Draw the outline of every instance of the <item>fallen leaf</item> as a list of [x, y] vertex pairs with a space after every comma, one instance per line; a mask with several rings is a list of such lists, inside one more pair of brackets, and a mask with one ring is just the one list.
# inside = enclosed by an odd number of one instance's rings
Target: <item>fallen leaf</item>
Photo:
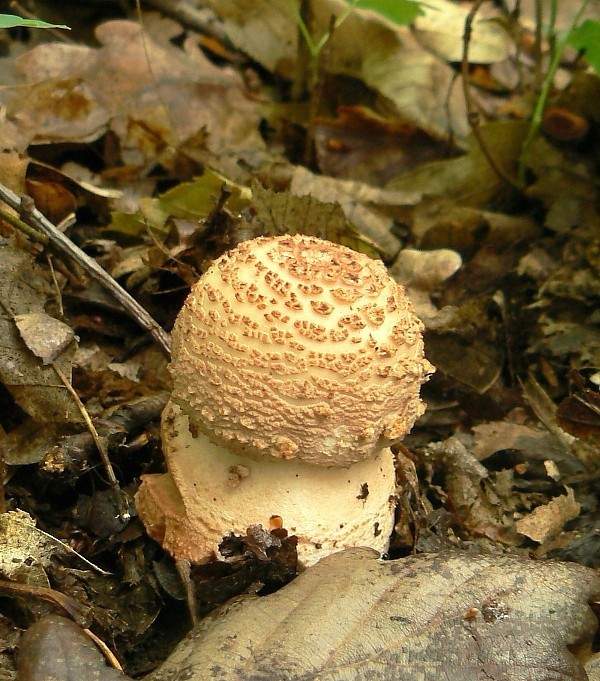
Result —
[[14, 580], [20, 572], [23, 580], [27, 570], [32, 568], [32, 563], [42, 567], [48, 565], [52, 555], [56, 552], [57, 543], [36, 528], [35, 520], [26, 512], [18, 510], [0, 514], [0, 571], [5, 578]]
[[[11, 393], [16, 402], [37, 421], [80, 422], [82, 418], [77, 405], [52, 366], [44, 366], [24, 342], [17, 329], [15, 322], [16, 315], [42, 314], [48, 287], [32, 257], [9, 241], [0, 245], [0, 348], [0, 379]], [[66, 376], [71, 376], [71, 359], [76, 347], [73, 341], [56, 359], [56, 364]]]
[[536, 507], [531, 513], [516, 522], [516, 527], [518, 532], [541, 544], [551, 539], [560, 533], [566, 522], [575, 518], [579, 515], [582, 506], [575, 500], [572, 488], [567, 488], [567, 494], [555, 497], [547, 504]]
[[21, 639], [18, 669], [20, 681], [69, 681], [77, 679], [94, 679], [98, 681], [125, 681], [130, 678], [117, 669], [108, 667], [105, 663], [102, 653], [92, 641], [76, 623], [66, 618], [55, 615], [50, 615], [43, 618], [29, 628]]
[[263, 598], [250, 598], [232, 603], [200, 624], [157, 671], [146, 677], [146, 681], [244, 681], [250, 679], [267, 679], [271, 681], [388, 679], [434, 681], [444, 678], [474, 681], [482, 678], [533, 681], [585, 679], [582, 664], [570, 650], [592, 639], [598, 625], [587, 600], [600, 589], [600, 581], [593, 571], [576, 565], [522, 560], [504, 555], [481, 555], [453, 552], [415, 556], [395, 561], [379, 561], [370, 549], [353, 549], [329, 556], [279, 592]]
[[244, 94], [242, 78], [232, 69], [213, 65], [190, 39], [181, 50], [170, 44], [159, 44], [148, 36], [142, 42], [142, 30], [136, 22], [112, 21], [97, 26], [96, 35], [102, 47], [97, 48], [58, 42], [41, 44], [19, 58], [18, 67], [28, 83], [6, 103], [8, 120], [17, 123], [22, 133], [27, 133], [29, 142], [93, 141], [110, 129], [117, 133], [124, 161], [132, 164], [172, 158], [174, 148], [204, 129], [208, 132], [208, 146], [212, 152], [230, 153], [230, 149], [245, 150], [264, 149], [264, 144], [258, 130], [259, 118], [254, 105]]
[[371, 242], [349, 226], [341, 206], [337, 203], [329, 203], [321, 201], [309, 195], [297, 197], [289, 192], [276, 192], [264, 188], [255, 182], [252, 188], [253, 197], [252, 206], [256, 214], [255, 221], [261, 228], [261, 233], [267, 236], [303, 233], [344, 245], [374, 257], [378, 256], [377, 250]]
[[437, 333], [428, 337], [428, 343], [427, 356], [437, 369], [464, 386], [474, 390], [479, 394], [483, 394], [492, 387], [499, 377], [502, 367], [503, 355], [502, 348], [483, 338], [468, 340], [455, 334]]
[[[487, 160], [474, 136], [470, 135], [467, 139], [468, 150], [466, 154], [457, 158], [427, 163], [414, 170], [398, 176], [387, 184], [387, 188], [411, 193], [418, 192], [429, 204], [432, 197], [443, 196], [446, 204], [442, 206], [440, 212], [448, 211], [448, 206], [459, 202], [463, 205], [485, 207], [501, 186], [501, 182]], [[527, 126], [521, 121], [499, 121], [484, 125], [481, 132], [487, 147], [497, 164], [509, 173], [516, 168]]]
[[[465, 29], [465, 22], [471, 8], [457, 4], [448, 0], [428, 0], [422, 4], [423, 14], [416, 18], [414, 25], [414, 31], [420, 43], [433, 52], [440, 54], [446, 60], [453, 62], [461, 61], [463, 53], [463, 37]], [[510, 41], [508, 32], [503, 29], [497, 14], [478, 12], [472, 24], [471, 39], [469, 43], [469, 62], [483, 64], [501, 61], [509, 55]]]
[[390, 274], [398, 281], [408, 287], [413, 287], [428, 292], [433, 292], [444, 282], [457, 272], [462, 264], [462, 259], [459, 253], [450, 249], [419, 250], [415, 249], [403, 249], [399, 254], [394, 264], [390, 269]]
[[181, 218], [197, 223], [207, 217], [215, 207], [215, 201], [220, 195], [222, 186], [226, 187], [231, 194], [226, 203], [227, 208], [238, 213], [248, 206], [251, 195], [250, 189], [236, 184], [210, 169], [206, 169], [202, 175], [189, 182], [181, 183], [155, 198], [147, 198], [139, 200], [139, 210], [134, 213], [128, 213], [117, 211], [112, 214], [112, 221], [106, 230], [132, 236], [141, 236], [148, 228], [164, 234], [168, 231], [168, 218]]
[[15, 315], [14, 321], [23, 340], [31, 352], [42, 360], [42, 364], [47, 365], [53, 362], [71, 343], [74, 339], [75, 335], [72, 329], [66, 324], [42, 312]]
[[398, 251], [401, 242], [390, 232], [394, 222], [384, 211], [385, 207], [410, 203], [413, 197], [391, 190], [382, 189], [357, 181], [339, 179], [315, 174], [300, 166], [293, 167], [290, 189], [291, 193], [298, 196], [311, 196], [323, 202], [340, 204], [347, 219], [358, 229], [376, 244], [386, 259], [392, 259]]

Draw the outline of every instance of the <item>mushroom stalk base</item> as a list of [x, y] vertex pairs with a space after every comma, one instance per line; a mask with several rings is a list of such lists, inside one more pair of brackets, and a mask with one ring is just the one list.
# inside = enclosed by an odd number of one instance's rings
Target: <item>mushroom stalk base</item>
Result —
[[298, 554], [300, 563], [307, 567], [325, 556], [348, 547], [366, 546], [385, 553], [394, 522], [395, 492], [396, 488], [394, 458], [390, 449], [383, 449], [370, 458], [346, 468], [329, 468], [291, 461], [269, 459], [255, 460], [240, 456], [214, 444], [203, 434], [191, 435], [188, 419], [172, 401], [163, 413], [162, 437], [169, 474], [146, 475], [136, 497], [138, 512], [150, 535], [157, 540], [176, 558], [202, 564], [218, 556], [218, 545], [230, 532], [243, 535], [250, 525], [261, 524], [268, 529], [272, 516], [280, 516], [286, 529], [298, 538]]

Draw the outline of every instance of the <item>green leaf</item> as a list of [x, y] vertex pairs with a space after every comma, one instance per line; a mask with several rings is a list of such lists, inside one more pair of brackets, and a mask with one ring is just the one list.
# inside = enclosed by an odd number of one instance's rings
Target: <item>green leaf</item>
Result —
[[596, 72], [600, 74], [600, 22], [595, 20], [587, 19], [579, 26], [572, 30], [566, 42], [577, 49], [583, 50], [589, 63]]
[[0, 28], [28, 27], [35, 28], [56, 28], [70, 30], [70, 26], [53, 24], [41, 20], [29, 19], [25, 19], [17, 15], [5, 14], [0, 14]]
[[220, 195], [222, 184], [226, 184], [231, 193], [226, 205], [228, 209], [234, 212], [240, 212], [247, 207], [251, 198], [251, 192], [248, 188], [235, 184], [219, 174], [207, 168], [202, 175], [192, 180], [175, 186], [157, 197], [143, 198], [139, 201], [139, 210], [134, 213], [126, 213], [119, 211], [113, 213], [110, 225], [104, 229], [110, 232], [117, 232], [126, 237], [139, 237], [149, 228], [156, 233], [164, 235], [168, 232], [169, 226], [168, 222], [171, 217], [197, 222], [203, 221], [214, 208], [214, 199]]
[[355, 6], [365, 9], [370, 9], [375, 11], [389, 19], [394, 23], [403, 25], [408, 24], [415, 20], [417, 16], [424, 14], [421, 8], [422, 3], [416, 0], [359, 0]]

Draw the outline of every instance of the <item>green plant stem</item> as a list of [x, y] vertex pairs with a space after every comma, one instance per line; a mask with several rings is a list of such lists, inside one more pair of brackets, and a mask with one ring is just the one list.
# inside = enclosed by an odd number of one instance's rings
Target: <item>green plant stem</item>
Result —
[[316, 85], [319, 79], [319, 57], [322, 50], [331, 37], [333, 31], [342, 25], [356, 7], [358, 0], [349, 0], [348, 6], [342, 14], [334, 21], [331, 29], [324, 32], [316, 42], [309, 28], [303, 18], [299, 5], [293, 0], [289, 0], [296, 22], [308, 48], [311, 58], [311, 64], [310, 87], [311, 91]]
[[550, 23], [551, 36], [549, 40], [551, 47], [551, 61], [539, 94], [519, 161], [518, 179], [521, 185], [525, 184], [526, 165], [525, 161], [531, 146], [539, 131], [553, 82], [571, 31], [577, 26], [590, 0], [584, 0], [569, 30], [561, 40], [557, 42], [554, 27], [556, 16], [556, 0], [552, 0], [551, 6]]
[[0, 218], [27, 236], [32, 240], [43, 245], [48, 245], [50, 241], [48, 237], [25, 223], [17, 217], [0, 207]]

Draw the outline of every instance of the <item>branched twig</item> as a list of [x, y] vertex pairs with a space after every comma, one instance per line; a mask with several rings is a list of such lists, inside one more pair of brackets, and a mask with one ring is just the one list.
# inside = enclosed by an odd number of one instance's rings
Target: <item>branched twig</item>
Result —
[[477, 12], [486, 0], [477, 0], [466, 17], [463, 38], [463, 51], [461, 65], [461, 72], [464, 97], [467, 109], [468, 120], [474, 135], [484, 155], [492, 169], [504, 184], [519, 192], [522, 190], [517, 183], [504, 169], [500, 167], [489, 149], [481, 131], [479, 113], [473, 100], [469, 80], [469, 63], [468, 58], [469, 48], [472, 32], [472, 25]]
[[0, 183], [0, 199], [12, 208], [20, 213], [23, 220], [47, 237], [52, 245], [56, 246], [61, 252], [65, 253], [88, 272], [90, 276], [108, 290], [130, 316], [145, 330], [149, 333], [158, 344], [166, 355], [170, 358], [170, 336], [129, 293], [122, 288], [101, 266], [78, 247], [52, 224], [42, 213], [33, 206], [33, 202], [27, 196], [22, 199], [5, 186]]

